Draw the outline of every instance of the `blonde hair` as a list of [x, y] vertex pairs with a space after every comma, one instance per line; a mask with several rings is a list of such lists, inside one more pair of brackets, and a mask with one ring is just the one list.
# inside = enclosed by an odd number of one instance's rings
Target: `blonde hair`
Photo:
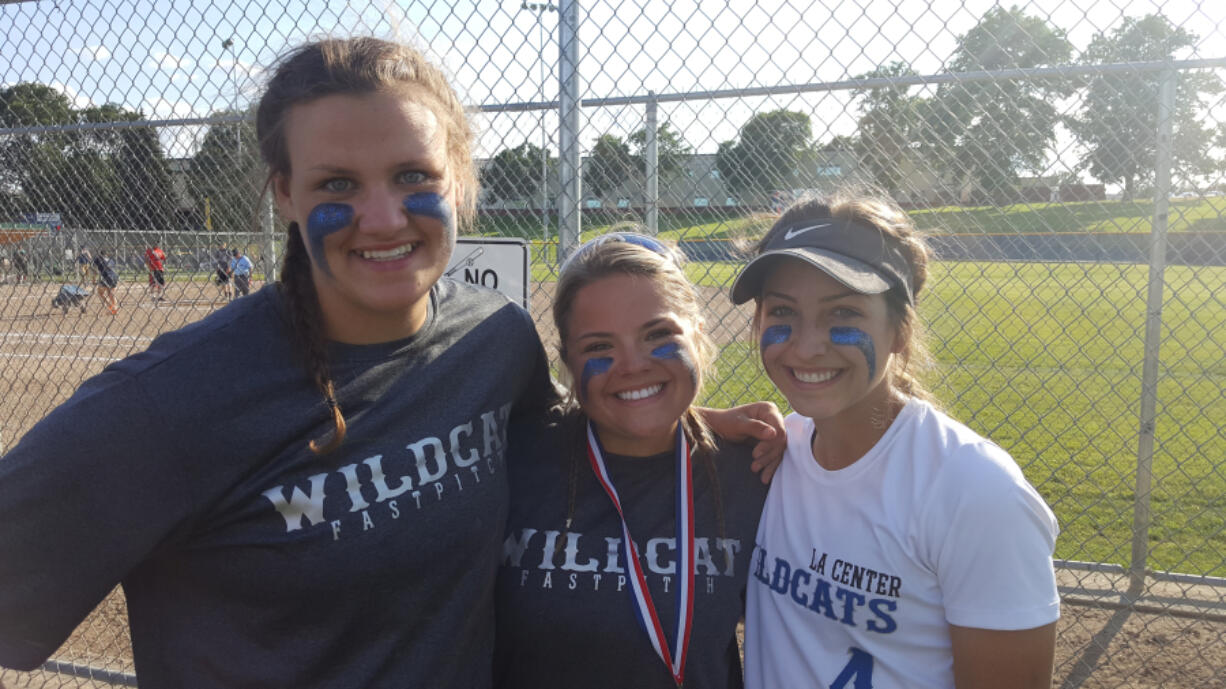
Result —
[[[928, 277], [932, 254], [922, 233], [916, 228], [908, 215], [886, 194], [869, 192], [859, 188], [846, 188], [825, 196], [804, 197], [786, 208], [771, 230], [757, 243], [754, 253], [759, 255], [774, 237], [797, 221], [813, 218], [832, 218], [851, 221], [878, 230], [884, 242], [900, 250], [908, 265], [913, 293], [910, 299], [902, 286], [894, 285], [884, 293], [891, 325], [895, 329], [903, 345], [887, 371], [887, 383], [895, 390], [907, 396], [936, 402], [919, 380], [915, 371], [927, 369], [931, 364], [924, 331], [915, 306]], [[758, 332], [760, 324], [760, 309], [755, 309], [754, 332]]]
[[[711, 374], [716, 351], [714, 345], [705, 332], [701, 306], [696, 291], [682, 270], [683, 258], [678, 250], [661, 243], [665, 253], [660, 253], [638, 244], [621, 241], [605, 241], [601, 244], [582, 247], [567, 261], [559, 278], [553, 306], [553, 319], [559, 335], [559, 353], [563, 361], [567, 359], [566, 342], [569, 336], [571, 314], [576, 296], [585, 287], [610, 276], [627, 275], [648, 279], [658, 288], [667, 306], [688, 322], [686, 337], [697, 374], [695, 397], [700, 394], [703, 382]], [[683, 425], [692, 444], [708, 452], [714, 451], [714, 441], [708, 429], [697, 414], [688, 408], [683, 418]], [[561, 377], [570, 390], [572, 405], [576, 391], [568, 369], [563, 367]]]
[[[453, 184], [458, 186], [456, 217], [461, 228], [470, 226], [475, 219], [477, 180], [472, 154], [473, 133], [465, 110], [443, 72], [410, 46], [371, 37], [327, 39], [298, 46], [279, 60], [257, 108], [256, 129], [261, 155], [268, 168], [267, 188], [276, 176], [290, 176], [290, 159], [285, 129], [290, 109], [334, 94], [359, 95], [380, 92], [396, 92], [430, 106], [445, 133], [448, 168]], [[308, 447], [319, 455], [339, 447], [346, 434], [346, 425], [329, 369], [318, 298], [312, 278], [309, 258], [297, 222], [290, 222], [279, 284], [290, 316], [291, 338], [332, 416], [333, 429], [326, 441], [312, 440]]]

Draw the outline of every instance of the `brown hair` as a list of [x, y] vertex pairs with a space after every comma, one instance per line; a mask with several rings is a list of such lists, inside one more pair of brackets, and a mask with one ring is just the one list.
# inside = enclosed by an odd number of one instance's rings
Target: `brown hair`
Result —
[[[906, 260], [911, 277], [913, 300], [909, 300], [902, 286], [894, 285], [884, 294], [891, 324], [896, 330], [903, 344], [896, 360], [887, 371], [889, 385], [905, 395], [930, 401], [935, 401], [912, 371], [912, 364], [921, 369], [929, 365], [930, 359], [923, 330], [915, 305], [926, 282], [931, 253], [923, 234], [916, 229], [909, 216], [887, 195], [867, 192], [857, 188], [847, 188], [823, 197], [806, 197], [795, 202], [786, 209], [772, 228], [756, 245], [754, 253], [759, 255], [775, 235], [792, 226], [793, 222], [810, 218], [830, 218], [853, 221], [879, 231], [883, 241], [898, 248]], [[754, 330], [759, 331], [760, 311], [755, 309]]]
[[[563, 364], [560, 376], [571, 390], [568, 403], [572, 421], [568, 429], [569, 436], [564, 461], [568, 462], [568, 501], [565, 527], [568, 532], [574, 513], [581, 459], [586, 456], [586, 418], [577, 405], [574, 386], [565, 363], [567, 358], [566, 346], [574, 301], [583, 288], [605, 278], [622, 275], [635, 276], [651, 280], [660, 291], [666, 304], [690, 324], [686, 336], [697, 373], [695, 396], [700, 392], [704, 379], [712, 372], [716, 348], [703, 329], [702, 309], [696, 291], [682, 270], [684, 259], [679, 250], [660, 241], [664, 254], [637, 244], [623, 241], [606, 241], [599, 244], [581, 247], [563, 266], [553, 304], [553, 319], [559, 335], [559, 351]], [[725, 530], [718, 476], [713, 456], [717, 449], [714, 435], [691, 405], [680, 418], [682, 428], [697, 457], [707, 472], [722, 538]], [[614, 231], [634, 231], [634, 226], [614, 226]]]
[[[429, 105], [445, 132], [448, 170], [460, 193], [455, 214], [461, 227], [468, 227], [474, 219], [477, 181], [471, 152], [473, 137], [466, 112], [443, 72], [412, 47], [367, 36], [346, 39], [327, 39], [298, 46], [279, 60], [257, 108], [256, 129], [261, 155], [269, 170], [265, 186], [266, 190], [277, 176], [290, 176], [290, 158], [285, 133], [287, 117], [292, 108], [331, 95], [360, 95], [379, 92], [396, 92]], [[296, 344], [307, 371], [322, 395], [333, 416], [333, 431], [327, 441], [311, 440], [310, 449], [321, 454], [337, 448], [345, 437], [346, 427], [329, 370], [318, 298], [312, 278], [309, 258], [297, 222], [289, 223], [286, 251], [279, 281], [290, 316], [291, 338]]]

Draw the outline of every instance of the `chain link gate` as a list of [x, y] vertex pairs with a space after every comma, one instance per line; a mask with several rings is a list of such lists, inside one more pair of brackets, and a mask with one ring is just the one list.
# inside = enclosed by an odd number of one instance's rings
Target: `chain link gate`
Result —
[[[557, 342], [547, 315], [559, 258], [581, 240], [628, 221], [678, 242], [691, 261], [687, 270], [709, 302], [708, 327], [723, 352], [706, 401], [716, 406], [777, 396], [757, 365], [747, 310], [730, 306], [726, 293], [738, 265], [737, 240], [757, 236], [791, 198], [859, 183], [892, 194], [932, 236], [938, 258], [922, 308], [934, 360], [925, 379], [952, 414], [1009, 450], [1061, 520], [1057, 568], [1064, 605], [1057, 646], [1056, 685], [1063, 687], [1226, 686], [1226, 224], [1226, 6], [1210, 0], [1161, 3], [1043, 0], [1008, 8], [969, 0], [959, 7], [870, 0], [829, 5], [807, 0], [747, 3], [574, 0], [558, 2], [243, 3], [125, 2], [0, 2], [0, 269], [1, 448], [13, 446], [33, 424], [107, 363], [144, 348], [155, 335], [199, 319], [232, 299], [214, 275], [234, 248], [253, 259], [255, 287], [275, 271], [283, 231], [266, 200], [250, 118], [264, 69], [286, 48], [314, 36], [369, 33], [412, 41], [442, 64], [476, 113], [482, 181], [478, 233], [526, 238], [532, 247], [532, 312], [551, 352]], [[4, 687], [136, 685], [121, 592], [115, 591], [38, 673], [0, 672]], [[52, 304], [66, 285], [94, 291], [93, 258], [104, 250], [121, 277], [114, 316], [96, 297]], [[166, 288], [155, 293], [144, 255], [157, 244], [165, 251]]]

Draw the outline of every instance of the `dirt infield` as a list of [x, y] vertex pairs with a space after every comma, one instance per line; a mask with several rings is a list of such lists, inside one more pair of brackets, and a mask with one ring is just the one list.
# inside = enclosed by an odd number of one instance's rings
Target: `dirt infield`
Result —
[[214, 284], [202, 281], [171, 281], [166, 288], [164, 301], [153, 301], [143, 283], [122, 282], [117, 289], [119, 312], [112, 316], [95, 294], [83, 302], [84, 310], [74, 305], [65, 313], [51, 305], [60, 285], [56, 283], [0, 284], [0, 369], [9, 394], [0, 397], [0, 439], [4, 448], [10, 447], [35, 423], [67, 398], [83, 380], [101, 371], [105, 364], [146, 348], [155, 336], [198, 320], [224, 305]]

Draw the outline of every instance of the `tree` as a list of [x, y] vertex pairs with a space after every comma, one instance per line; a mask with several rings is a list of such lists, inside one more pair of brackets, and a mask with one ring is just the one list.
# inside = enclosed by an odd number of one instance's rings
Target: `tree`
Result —
[[[0, 183], [12, 190], [19, 189], [30, 211], [56, 211], [60, 209], [68, 189], [76, 187], [66, 165], [66, 152], [68, 137], [62, 133], [43, 133], [9, 136], [0, 141]], [[0, 90], [0, 126], [7, 128], [64, 125], [73, 123], [76, 119], [67, 96], [52, 88], [41, 84], [25, 82]]]
[[[60, 212], [66, 224], [79, 227], [134, 228], [148, 229], [164, 227], [174, 216], [173, 190], [167, 165], [155, 131], [145, 127], [127, 128], [88, 128], [77, 131], [30, 134], [10, 137], [0, 145], [0, 181], [11, 189], [19, 189], [28, 211]], [[74, 109], [66, 96], [50, 86], [25, 82], [0, 91], [0, 123], [7, 127], [128, 122], [144, 119], [142, 115], [113, 104]]]
[[802, 157], [812, 147], [810, 118], [806, 114], [783, 109], [754, 115], [740, 128], [738, 140], [720, 143], [717, 153], [717, 167], [730, 189], [744, 198], [749, 196], [766, 197], [771, 190], [792, 188]]
[[[501, 151], [492, 158], [481, 171], [481, 184], [484, 191], [495, 201], [517, 201], [538, 197], [545, 182], [544, 172], [542, 166], [543, 149], [526, 141], [519, 146]], [[552, 166], [552, 159], [546, 158], [546, 166]]]
[[[920, 146], [922, 139], [920, 130], [923, 99], [909, 94], [910, 88], [904, 86], [854, 90], [853, 94], [860, 99], [858, 129], [852, 145], [861, 167], [876, 185], [892, 194], [896, 193], [903, 184], [912, 154]], [[857, 78], [875, 78], [913, 76], [917, 74], [906, 63], [898, 61], [882, 66]]]
[[[986, 81], [957, 81], [942, 85], [925, 111], [925, 150], [948, 179], [994, 196], [1004, 193], [1017, 182], [1020, 170], [1039, 170], [1055, 140], [1055, 127], [1061, 117], [1052, 103], [1072, 93], [1071, 84], [1060, 80], [995, 79]], [[989, 10], [977, 25], [960, 38], [950, 69], [956, 72], [1049, 66], [1067, 62], [1073, 50], [1064, 32], [1014, 6], [1007, 10], [998, 6]]]
[[[1088, 151], [1080, 163], [1095, 177], [1105, 183], [1124, 182], [1123, 198], [1132, 199], [1139, 185], [1152, 181], [1156, 151], [1160, 73], [1129, 72], [1094, 76], [1086, 88], [1079, 117], [1070, 120], [1069, 127]], [[1172, 57], [1175, 51], [1196, 45], [1197, 35], [1170, 23], [1164, 16], [1156, 14], [1139, 18], [1129, 17], [1112, 31], [1097, 34], [1082, 55], [1083, 62], [1108, 63], [1164, 60]], [[1208, 108], [1203, 96], [1220, 94], [1223, 90], [1223, 81], [1211, 72], [1194, 73], [1180, 72], [1177, 76], [1172, 154], [1175, 168], [1187, 175], [1203, 175], [1212, 172], [1216, 163], [1208, 152], [1213, 145], [1215, 131], [1198, 122], [1198, 113]]]
[[[78, 222], [95, 227], [115, 227], [152, 230], [176, 227], [174, 192], [168, 165], [155, 129], [143, 127], [92, 128], [82, 131], [74, 139], [76, 143], [70, 163], [75, 174], [88, 176], [99, 190], [90, 205], [81, 212], [100, 219], [88, 223], [81, 217]], [[128, 110], [114, 103], [80, 110], [77, 117], [85, 123], [114, 123], [135, 122], [145, 119], [142, 112]]]
[[[189, 174], [192, 192], [200, 208], [208, 210], [201, 214], [216, 232], [241, 232], [250, 231], [257, 226], [257, 208], [263, 183], [254, 129], [248, 119], [238, 123], [225, 123], [211, 125], [200, 147], [193, 159]], [[230, 111], [216, 112], [217, 116], [241, 114]]]
[[856, 137], [847, 135], [833, 135], [829, 140], [819, 146], [819, 150], [828, 152], [845, 151], [853, 150], [856, 144]]
[[[679, 133], [671, 129], [669, 121], [665, 121], [658, 126], [656, 138], [657, 144], [657, 166], [659, 177], [663, 179], [677, 175], [683, 170], [687, 159], [692, 155], [693, 150]], [[646, 168], [647, 138], [646, 126], [630, 134], [629, 141], [634, 147], [633, 161], [636, 168], [644, 173]]]
[[588, 159], [588, 164], [583, 172], [583, 185], [588, 196], [601, 197], [622, 187], [635, 174], [636, 166], [628, 144], [618, 136], [606, 134], [598, 138]]

